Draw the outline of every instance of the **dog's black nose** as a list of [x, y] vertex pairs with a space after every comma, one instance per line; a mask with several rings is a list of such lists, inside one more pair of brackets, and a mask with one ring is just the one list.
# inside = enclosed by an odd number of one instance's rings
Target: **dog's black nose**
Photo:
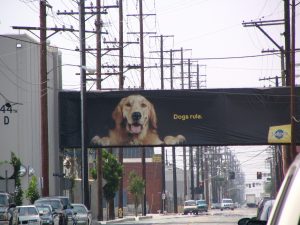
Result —
[[141, 113], [139, 112], [134, 112], [133, 111], [132, 116], [133, 121], [138, 121], [141, 117]]

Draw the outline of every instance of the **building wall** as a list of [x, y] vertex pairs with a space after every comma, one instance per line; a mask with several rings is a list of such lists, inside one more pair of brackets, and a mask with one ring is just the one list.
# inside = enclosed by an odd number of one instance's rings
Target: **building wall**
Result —
[[[146, 193], [147, 205], [149, 213], [157, 213], [157, 211], [161, 209], [161, 196], [162, 182], [161, 184], [162, 178], [162, 171], [161, 173], [162, 164], [158, 162], [146, 162]], [[142, 177], [142, 165], [140, 161], [142, 159], [139, 159], [139, 162], [124, 163], [124, 174], [123, 183], [125, 191], [126, 194], [127, 192], [128, 197], [128, 204], [133, 204], [133, 202], [132, 198], [125, 188], [128, 186], [129, 173], [134, 170], [138, 175]]]
[[[5, 108], [5, 104], [9, 101], [12, 106], [12, 112], [4, 111], [0, 112], [0, 161], [10, 161], [12, 151], [20, 158], [21, 162], [26, 168], [31, 167], [33, 168], [37, 177], [41, 177], [41, 149], [40, 138], [41, 134], [40, 123], [40, 86], [39, 63], [39, 46], [35, 40], [26, 35], [6, 35], [6, 37], [0, 36], [0, 107]], [[52, 176], [53, 170], [57, 165], [58, 149], [58, 116], [57, 118], [58, 102], [57, 93], [61, 86], [61, 74], [60, 69], [61, 59], [61, 55], [56, 48], [48, 48], [48, 71], [50, 71], [48, 75], [48, 106], [49, 136], [49, 163], [50, 193], [55, 194], [55, 181]], [[27, 189], [30, 178], [27, 173], [21, 180], [23, 190]]]

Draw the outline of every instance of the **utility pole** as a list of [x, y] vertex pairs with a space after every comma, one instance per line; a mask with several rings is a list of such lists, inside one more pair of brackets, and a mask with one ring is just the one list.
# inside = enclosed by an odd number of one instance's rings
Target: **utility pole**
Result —
[[[12, 26], [13, 29], [21, 29], [26, 30], [30, 32], [37, 37], [40, 41], [40, 78], [41, 82], [40, 87], [41, 103], [40, 101], [41, 119], [41, 143], [42, 179], [43, 183], [42, 184], [42, 196], [49, 196], [49, 158], [48, 123], [48, 101], [47, 72], [47, 44], [46, 40], [53, 35], [60, 31], [70, 31], [72, 32], [77, 31], [72, 28], [71, 29], [65, 28], [51, 28], [47, 27], [46, 18], [46, 7], [53, 8], [44, 0], [39, 1], [40, 17], [40, 27], [18, 26]], [[40, 36], [39, 36], [32, 32], [32, 30], [36, 30], [40, 31]], [[52, 31], [54, 32], [47, 37], [47, 31]]]
[[42, 0], [40, 2], [40, 60], [40, 65], [41, 87], [41, 138], [42, 160], [42, 173], [43, 181], [42, 196], [49, 196], [49, 157], [48, 134], [48, 112], [47, 89], [47, 61], [46, 30], [47, 25], [46, 24], [46, 1]]
[[191, 63], [189, 58], [188, 61], [188, 89], [191, 89]]
[[[97, 12], [95, 24], [96, 30], [96, 50], [97, 48], [96, 55], [96, 67], [97, 73], [96, 86], [97, 90], [101, 90], [101, 32], [102, 28], [101, 15], [101, 0], [97, 0], [96, 4], [97, 10], [96, 9]], [[104, 220], [103, 219], [103, 181], [102, 183], [103, 175], [103, 163], [102, 152], [102, 148], [98, 148], [100, 149], [97, 149], [97, 184], [98, 200], [97, 198], [98, 212], [97, 219], [100, 221]]]
[[291, 31], [292, 35], [289, 39], [291, 40], [291, 45], [289, 49], [290, 55], [290, 93], [291, 101], [290, 99], [291, 105], [291, 110], [290, 108], [291, 114], [290, 118], [291, 120], [291, 143], [290, 156], [291, 160], [290, 164], [294, 160], [297, 155], [296, 145], [295, 136], [295, 123], [296, 117], [295, 119], [296, 113], [296, 106], [295, 99], [296, 101], [295, 90], [295, 40], [296, 36], [295, 29], [295, 11], [296, 5], [295, 0], [292, 0], [292, 12]]
[[173, 51], [174, 50], [170, 49], [170, 77], [171, 87], [171, 91], [174, 87], [173, 86]]
[[[196, 184], [197, 190], [199, 190], [200, 176], [199, 172], [200, 170], [200, 148], [198, 145], [196, 148]], [[199, 191], [197, 194], [199, 195]]]
[[184, 178], [184, 200], [187, 200], [187, 172], [186, 157], [186, 148], [184, 145], [183, 150], [183, 162]]
[[205, 193], [206, 201], [209, 207], [210, 207], [209, 190], [209, 168], [208, 164], [209, 156], [209, 149], [210, 148], [206, 147], [204, 155], [205, 159], [204, 157], [204, 163], [205, 169], [204, 167], [205, 173], [204, 172], [205, 176], [205, 183], [204, 181], [205, 189]]
[[174, 213], [178, 213], [178, 209], [177, 205], [178, 207], [177, 200], [177, 176], [176, 163], [176, 159], [175, 146], [172, 146], [172, 151], [173, 167], [173, 195], [174, 209]]
[[195, 199], [194, 192], [194, 168], [193, 170], [194, 166], [193, 153], [193, 149], [190, 145], [189, 147], [189, 153], [190, 163], [190, 167], [191, 185], [190, 190], [191, 188], [191, 199], [195, 200], [193, 199]]
[[90, 209], [89, 194], [88, 170], [88, 161], [87, 138], [87, 130], [86, 107], [87, 107], [86, 100], [86, 52], [85, 47], [86, 49], [85, 28], [85, 0], [80, 0], [79, 5], [79, 16], [80, 30], [79, 34], [80, 44], [80, 77], [81, 83], [80, 87], [81, 87], [80, 93], [81, 99], [81, 140], [82, 162], [82, 203], [85, 204], [88, 209]]
[[140, 34], [140, 55], [141, 73], [141, 89], [144, 89], [144, 37], [143, 20], [143, 0], [139, 0], [139, 16]]
[[183, 50], [182, 46], [180, 50], [181, 54], [181, 89], [184, 89], [184, 75], [183, 60]]
[[[123, 90], [124, 86], [124, 78], [123, 73], [124, 68], [123, 64], [124, 64], [123, 60], [124, 56], [123, 42], [123, 0], [119, 0], [119, 89], [122, 90]], [[119, 182], [119, 190], [118, 213], [119, 211], [118, 216], [119, 218], [123, 218], [123, 174]], [[123, 149], [121, 146], [119, 149], [119, 161], [123, 166]]]
[[[295, 123], [294, 119], [295, 111], [295, 102], [294, 85], [295, 81], [294, 76], [291, 72], [293, 72], [294, 68], [293, 61], [291, 60], [292, 54], [291, 46], [290, 23], [290, 0], [284, 0], [284, 20], [261, 21], [257, 22], [243, 23], [244, 26], [250, 25], [254, 25], [260, 29], [279, 49], [281, 51], [281, 55], [285, 55], [285, 82], [286, 86], [290, 86], [290, 112], [291, 134], [291, 144], [288, 146], [283, 146], [282, 156], [283, 166], [283, 171], [285, 175], [294, 158], [296, 153], [295, 136], [294, 131]], [[274, 41], [261, 27], [263, 25], [279, 25], [284, 23], [285, 50]], [[292, 3], [292, 8], [294, 8], [293, 5]]]
[[[164, 38], [168, 37], [172, 37], [174, 36], [166, 35], [161, 35], [159, 36], [150, 36], [150, 38], [155, 38], [159, 37], [160, 39], [160, 63], [161, 81], [161, 90], [165, 89], [164, 88], [164, 54], [163, 56], [164, 50], [164, 41], [163, 43]], [[161, 148], [161, 153], [162, 169], [161, 167], [162, 173], [162, 181], [161, 198], [161, 203], [162, 213], [164, 213], [165, 209], [165, 148], [163, 145]]]

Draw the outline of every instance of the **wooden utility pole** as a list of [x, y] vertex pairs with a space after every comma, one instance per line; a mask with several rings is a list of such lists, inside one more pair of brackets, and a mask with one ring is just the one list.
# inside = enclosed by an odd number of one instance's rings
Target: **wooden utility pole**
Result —
[[190, 187], [191, 191], [190, 189], [191, 193], [191, 199], [195, 199], [194, 192], [194, 168], [193, 170], [194, 166], [193, 151], [193, 149], [190, 145], [189, 147], [189, 151], [190, 165], [190, 174], [191, 178], [190, 178], [191, 180], [190, 185], [191, 183]]
[[[165, 148], [163, 145], [161, 148], [161, 156], [162, 166], [161, 170], [162, 178], [161, 199], [161, 205], [162, 213], [164, 213], [165, 209]], [[163, 38], [167, 37], [171, 37], [172, 36], [161, 35], [159, 36], [149, 36], [155, 38], [159, 37], [160, 39], [160, 63], [161, 81], [161, 90], [165, 89], [164, 88], [164, 54], [163, 56], [164, 51], [164, 47]]]
[[[285, 49], [284, 53], [285, 57], [285, 65], [286, 77], [285, 75], [286, 81], [286, 86], [290, 86], [291, 88], [291, 79], [290, 68], [291, 70], [290, 63], [290, 29], [290, 0], [284, 0], [284, 29], [285, 45]], [[294, 111], [290, 111], [291, 132], [291, 144], [288, 146], [284, 146], [283, 151], [283, 170], [285, 175], [289, 167], [293, 160], [292, 157], [291, 150], [292, 152], [294, 147], [293, 138], [294, 134], [293, 129], [293, 120], [292, 116]], [[292, 103], [291, 101], [290, 109], [293, 110], [292, 107]], [[293, 93], [290, 93], [291, 97]], [[292, 100], [292, 97], [290, 99]], [[292, 87], [291, 90], [292, 92]]]
[[184, 145], [183, 150], [183, 168], [184, 172], [183, 170], [184, 174], [184, 200], [187, 200], [187, 171], [186, 167], [187, 169], [186, 160], [186, 148]]
[[140, 42], [140, 60], [141, 78], [141, 89], [144, 89], [144, 56], [144, 37], [143, 20], [143, 0], [139, 0], [139, 16], [140, 34], [139, 38]]
[[87, 137], [87, 125], [86, 110], [87, 106], [86, 101], [86, 50], [85, 27], [85, 0], [80, 0], [79, 5], [79, 22], [80, 30], [79, 34], [80, 46], [80, 77], [81, 83], [80, 87], [81, 87], [80, 91], [81, 103], [81, 140], [82, 162], [82, 203], [85, 204], [88, 209], [90, 209], [89, 193], [88, 170], [88, 160]]
[[[200, 172], [199, 174], [200, 170], [200, 148], [198, 145], [196, 148], [196, 184], [197, 190], [199, 190], [200, 176]], [[198, 192], [197, 194], [199, 194]]]
[[183, 56], [183, 48], [181, 48], [181, 89], [184, 89], [184, 69], [183, 64], [184, 66], [183, 59], [184, 59]]
[[49, 157], [48, 134], [48, 117], [47, 84], [47, 53], [46, 38], [47, 40], [46, 33], [46, 1], [42, 0], [40, 2], [40, 67], [41, 87], [40, 85], [41, 91], [41, 138], [42, 172], [43, 181], [42, 192], [42, 196], [49, 196]]
[[173, 195], [174, 209], [174, 213], [178, 213], [178, 209], [177, 205], [178, 207], [177, 200], [177, 179], [176, 162], [176, 157], [175, 146], [172, 146], [172, 152], [173, 174]]
[[[97, 0], [96, 4], [97, 10], [96, 20], [95, 24], [96, 28], [96, 70], [97, 77], [96, 75], [96, 86], [97, 90], [101, 90], [101, 32], [102, 28], [101, 15], [101, 0]], [[98, 212], [97, 219], [100, 221], [104, 220], [103, 215], [103, 184], [102, 180], [103, 176], [103, 165], [102, 152], [102, 148], [98, 148], [100, 149], [97, 149], [97, 184], [98, 200], [97, 198]]]
[[204, 167], [205, 167], [204, 169], [205, 173], [204, 171], [205, 177], [204, 181], [205, 189], [205, 198], [208, 205], [210, 207], [209, 190], [209, 167], [208, 163], [209, 159], [209, 147], [206, 147], [204, 157]]
[[290, 152], [291, 156], [291, 160], [290, 164], [294, 160], [297, 154], [296, 145], [295, 135], [296, 105], [295, 100], [296, 102], [295, 87], [295, 40], [296, 36], [295, 29], [295, 9], [296, 7], [295, 0], [292, 0], [292, 12], [291, 19], [292, 17], [291, 26], [291, 32], [292, 34], [290, 38], [291, 39], [290, 56], [290, 85], [291, 89], [290, 93], [291, 101], [290, 99], [291, 105], [291, 147]]
[[170, 49], [170, 76], [171, 90], [174, 88], [173, 85], [173, 51], [174, 50]]
[[163, 91], [164, 87], [164, 77], [163, 64], [164, 66], [163, 59], [164, 61], [163, 52], [163, 47], [164, 49], [163, 40], [163, 35], [161, 35], [160, 38], [160, 60], [161, 76], [161, 88]]
[[[143, 90], [145, 85], [144, 82], [144, 39], [143, 20], [143, 0], [139, 0], [139, 21], [140, 29], [139, 33], [140, 41], [140, 62], [141, 80], [141, 89]], [[146, 199], [147, 201], [146, 195], [147, 197], [146, 190], [147, 190], [146, 187], [146, 161], [145, 159], [146, 155], [145, 151], [146, 151], [145, 147], [142, 147], [142, 173], [143, 179], [145, 183], [145, 187], [143, 199], [143, 208], [142, 213], [145, 217], [146, 213]]]
[[[124, 78], [123, 73], [124, 68], [123, 63], [124, 65], [123, 58], [124, 60], [124, 55], [123, 42], [124, 44], [123, 35], [123, 0], [119, 0], [119, 90], [123, 90], [124, 86]], [[119, 189], [118, 208], [118, 217], [121, 218], [123, 217], [123, 174], [122, 176], [119, 183]], [[121, 146], [119, 149], [119, 161], [122, 166], [123, 164], [123, 149]]]
[[[41, 98], [40, 106], [41, 114], [41, 162], [42, 160], [41, 166], [43, 182], [42, 185], [42, 196], [49, 196], [49, 158], [48, 123], [48, 102], [47, 71], [47, 44], [46, 39], [60, 31], [70, 31], [72, 32], [77, 31], [72, 28], [71, 29], [65, 28], [48, 28], [46, 21], [46, 7], [51, 7], [45, 0], [41, 0], [39, 5], [40, 11], [40, 27], [18, 26], [12, 26], [13, 29], [20, 29], [27, 30], [40, 39], [40, 83], [40, 92]], [[32, 30], [40, 30], [40, 36], [33, 33]], [[54, 31], [51, 35], [47, 36], [47, 30]]]

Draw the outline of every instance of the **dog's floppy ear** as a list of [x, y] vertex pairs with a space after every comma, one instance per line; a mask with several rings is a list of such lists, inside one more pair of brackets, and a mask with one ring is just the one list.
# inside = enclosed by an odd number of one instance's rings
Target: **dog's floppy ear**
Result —
[[150, 108], [149, 112], [149, 116], [150, 126], [151, 127], [155, 129], [157, 129], [157, 118], [155, 110], [153, 104], [150, 103], [150, 107], [148, 108]]
[[122, 122], [123, 118], [122, 111], [122, 107], [124, 103], [124, 97], [118, 104], [114, 110], [112, 114], [112, 117], [116, 124], [116, 126], [119, 126]]

